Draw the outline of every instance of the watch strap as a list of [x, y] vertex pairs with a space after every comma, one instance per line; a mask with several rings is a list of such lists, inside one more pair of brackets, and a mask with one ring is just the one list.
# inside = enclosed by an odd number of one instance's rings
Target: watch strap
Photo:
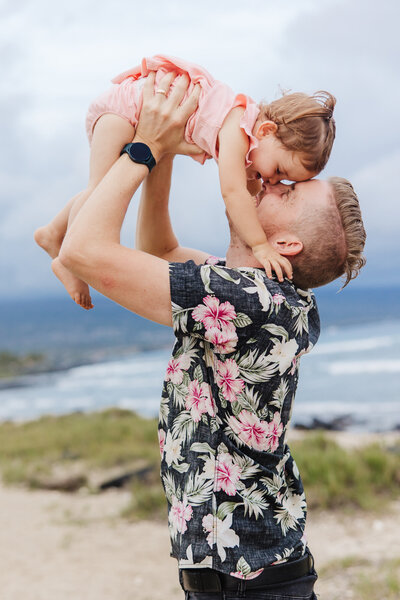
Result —
[[140, 142], [132, 142], [125, 145], [121, 151], [120, 155], [127, 153], [130, 158], [134, 162], [138, 164], [143, 164], [147, 166], [150, 173], [156, 164], [156, 162], [148, 145]]

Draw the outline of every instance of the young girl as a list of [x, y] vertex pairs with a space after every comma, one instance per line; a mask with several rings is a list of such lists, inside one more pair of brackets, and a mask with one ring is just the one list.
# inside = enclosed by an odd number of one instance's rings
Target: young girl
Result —
[[74, 301], [86, 309], [92, 308], [88, 285], [74, 276], [56, 259], [66, 231], [82, 205], [121, 153], [122, 148], [133, 139], [141, 109], [144, 78], [152, 71], [156, 72], [155, 81], [155, 93], [166, 93], [157, 85], [167, 72], [189, 75], [190, 83], [187, 94], [191, 92], [195, 84], [200, 84], [201, 90], [197, 111], [188, 119], [185, 131], [186, 140], [199, 146], [204, 152], [192, 157], [203, 164], [211, 156], [218, 161], [221, 190], [229, 216], [238, 234], [252, 249], [254, 255], [271, 278], [273, 269], [279, 280], [283, 280], [283, 271], [290, 279], [292, 275], [291, 263], [272, 248], [258, 220], [253, 198], [261, 189], [261, 178], [265, 183], [274, 184], [282, 180], [301, 181], [311, 178], [323, 169], [329, 157], [335, 135], [335, 124], [332, 116], [335, 103], [334, 97], [326, 92], [318, 92], [312, 96], [300, 93], [289, 94], [269, 104], [256, 104], [249, 96], [235, 94], [228, 86], [216, 80], [204, 69], [181, 59], [158, 55], [151, 58], [143, 58], [141, 65], [125, 72], [113, 79], [113, 86], [90, 105], [86, 122], [87, 132], [91, 146], [89, 183], [87, 189], [75, 196], [49, 224], [35, 231], [35, 240], [53, 259], [52, 268]]

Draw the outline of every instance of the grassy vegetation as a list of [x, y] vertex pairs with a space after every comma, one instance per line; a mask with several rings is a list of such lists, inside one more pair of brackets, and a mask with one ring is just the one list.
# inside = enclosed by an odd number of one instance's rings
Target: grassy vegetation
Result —
[[75, 466], [77, 460], [87, 472], [91, 469], [106, 469], [117, 466], [131, 468], [140, 462], [159, 470], [159, 454], [156, 421], [141, 418], [128, 411], [111, 409], [102, 412], [87, 414], [76, 413], [58, 417], [47, 416], [37, 420], [19, 424], [7, 422], [0, 425], [0, 467], [5, 483], [23, 483], [30, 485], [40, 476], [44, 474], [51, 475], [54, 470], [76, 471]]
[[[326, 584], [329, 583], [329, 579], [335, 582], [336, 593], [330, 597], [330, 600], [341, 600], [345, 597], [348, 590], [353, 592], [352, 598], [359, 600], [398, 600], [400, 596], [400, 559], [393, 559], [377, 563], [364, 559], [362, 560], [356, 557], [346, 557], [339, 561], [335, 561], [324, 567], [318, 570], [320, 579]], [[340, 578], [338, 581], [338, 573], [340, 573]]]
[[13, 377], [34, 371], [36, 367], [42, 363], [45, 359], [44, 354], [35, 353], [31, 353], [24, 356], [19, 356], [7, 351], [0, 351], [0, 378]]
[[146, 485], [136, 482], [131, 485], [131, 500], [122, 513], [122, 516], [132, 521], [141, 519], [160, 520], [165, 520], [167, 516], [167, 505], [164, 493], [160, 481], [158, 473], [156, 478], [152, 478], [146, 482]]
[[377, 510], [384, 507], [387, 501], [399, 496], [400, 484], [400, 447], [389, 451], [376, 444], [349, 451], [339, 446], [321, 433], [312, 433], [306, 439], [291, 446], [294, 457], [298, 465], [306, 492], [309, 508], [336, 509], [348, 509], [355, 508], [369, 510]]
[[[83, 414], [77, 413], [59, 417], [44, 417], [38, 420], [20, 424], [4, 423], [0, 425], [0, 469], [5, 483], [27, 485], [35, 488], [42, 479], [59, 473], [89, 476], [92, 470], [104, 470], [120, 467], [121, 472], [144, 466], [151, 466], [151, 471], [144, 481], [135, 481], [132, 486], [132, 500], [124, 514], [127, 518], [165, 518], [166, 512], [165, 500], [159, 477], [159, 455], [156, 420], [142, 419], [128, 410], [111, 409], [100, 413]], [[292, 451], [300, 470], [307, 495], [309, 507], [331, 509], [382, 509], [388, 501], [399, 495], [400, 471], [400, 450], [390, 452], [376, 445], [350, 451], [346, 451], [321, 433], [309, 433], [303, 441], [292, 444]]]

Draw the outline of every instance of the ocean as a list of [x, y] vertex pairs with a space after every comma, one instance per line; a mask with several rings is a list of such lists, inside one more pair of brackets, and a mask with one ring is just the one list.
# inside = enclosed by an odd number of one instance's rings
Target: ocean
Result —
[[[74, 411], [94, 411], [113, 406], [130, 409], [146, 417], [157, 417], [163, 379], [173, 340], [171, 329], [146, 322], [103, 298], [95, 297], [95, 310], [86, 313], [67, 300], [61, 298], [5, 301], [0, 301], [0, 350], [22, 354], [35, 351], [46, 354], [50, 372], [29, 375], [5, 382], [0, 387], [0, 420], [29, 420], [48, 414], [62, 414]], [[321, 338], [312, 352], [301, 359], [299, 384], [294, 405], [292, 421], [294, 425], [308, 426], [316, 419], [327, 422], [340, 417], [348, 431], [386, 431], [400, 427], [400, 316], [399, 289], [347, 289], [337, 295], [332, 289], [317, 292], [322, 324]]]

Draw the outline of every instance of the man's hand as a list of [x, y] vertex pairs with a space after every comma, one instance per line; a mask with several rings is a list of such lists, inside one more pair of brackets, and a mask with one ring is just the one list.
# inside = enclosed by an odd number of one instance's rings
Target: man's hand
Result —
[[155, 73], [151, 72], [147, 77], [143, 89], [143, 104], [134, 139], [135, 142], [143, 142], [149, 146], [157, 163], [166, 153], [194, 155], [204, 152], [196, 145], [187, 143], [184, 138], [184, 131], [187, 120], [197, 107], [200, 91], [200, 85], [195, 85], [190, 95], [183, 101], [189, 85], [189, 79], [187, 75], [176, 77], [174, 73], [169, 73], [163, 77], [158, 86], [157, 90], [154, 90]]

